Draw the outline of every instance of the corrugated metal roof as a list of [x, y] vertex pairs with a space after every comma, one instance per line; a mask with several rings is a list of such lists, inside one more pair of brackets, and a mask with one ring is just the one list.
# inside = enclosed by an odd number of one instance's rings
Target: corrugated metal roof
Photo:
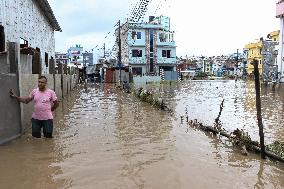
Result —
[[60, 26], [58, 22], [55, 17], [51, 7], [50, 6], [48, 2], [48, 0], [33, 0], [38, 4], [40, 8], [43, 12], [43, 13], [46, 17], [55, 31], [60, 31], [60, 32], [62, 31]]

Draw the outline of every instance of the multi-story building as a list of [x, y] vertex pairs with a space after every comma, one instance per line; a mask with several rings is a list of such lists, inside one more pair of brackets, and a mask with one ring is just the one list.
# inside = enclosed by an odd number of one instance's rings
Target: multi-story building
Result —
[[254, 59], [259, 61], [259, 68], [260, 76], [262, 73], [262, 51], [263, 41], [261, 40], [259, 41], [254, 43], [250, 43], [246, 45], [245, 44], [245, 49], [247, 49], [247, 67], [247, 72], [250, 76], [253, 73], [254, 69], [253, 65], [251, 63], [253, 60]]
[[67, 52], [68, 58], [69, 58], [69, 62], [70, 66], [76, 65], [79, 66], [83, 66], [83, 47], [82, 47], [79, 45], [75, 45], [75, 47], [70, 47]]
[[279, 42], [279, 38], [280, 30], [278, 30], [276, 31], [270, 32], [267, 36], [268, 39], [270, 39], [275, 42]]
[[[174, 38], [174, 32], [170, 30], [170, 18], [162, 16], [156, 17], [151, 16], [148, 23], [134, 23], [128, 21], [121, 26], [120, 34], [121, 42], [121, 56], [122, 64], [129, 66], [130, 70], [135, 74], [142, 75], [158, 75], [160, 69], [164, 69], [166, 71], [176, 71], [177, 58], [176, 57], [176, 46]], [[117, 39], [119, 36], [119, 31], [117, 28], [116, 33]], [[119, 50], [119, 46], [115, 49]]]
[[0, 1], [0, 52], [6, 51], [6, 42], [16, 42], [21, 49], [26, 48], [34, 49], [32, 50], [36, 56], [33, 56], [34, 59], [32, 67], [32, 73], [48, 73], [49, 71], [48, 67], [50, 59], [54, 59], [55, 55], [55, 44], [54, 31], [62, 31], [47, 0], [7, 0], [5, 1]]
[[267, 39], [265, 39], [261, 38], [258, 42], [252, 43], [246, 45], [245, 48], [247, 55], [247, 72], [248, 74], [252, 74], [254, 69], [253, 65], [250, 63], [255, 59], [259, 61], [259, 72], [262, 76], [263, 78], [263, 72], [269, 72], [269, 67], [268, 69], [267, 65], [276, 65], [276, 58], [272, 58], [278, 53], [279, 36], [280, 30], [271, 32], [267, 35]]
[[65, 65], [66, 64], [67, 65], [69, 61], [68, 55], [65, 53], [56, 52], [55, 54], [56, 64], [56, 65], [61, 64]]

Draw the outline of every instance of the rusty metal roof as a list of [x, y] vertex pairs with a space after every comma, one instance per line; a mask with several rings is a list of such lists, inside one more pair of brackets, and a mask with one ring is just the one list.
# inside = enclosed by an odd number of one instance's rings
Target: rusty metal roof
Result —
[[49, 5], [48, 0], [33, 0], [39, 5], [40, 9], [44, 12], [43, 13], [46, 17], [55, 31], [59, 31], [62, 32], [61, 28], [57, 20], [56, 19], [51, 7], [50, 8], [50, 3]]

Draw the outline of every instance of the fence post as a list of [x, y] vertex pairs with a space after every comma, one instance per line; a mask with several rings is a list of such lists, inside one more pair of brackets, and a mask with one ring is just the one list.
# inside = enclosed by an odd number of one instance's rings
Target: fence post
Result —
[[265, 159], [265, 150], [264, 139], [263, 126], [261, 112], [261, 107], [260, 90], [259, 72], [258, 65], [259, 61], [254, 59], [253, 61], [254, 71], [255, 81], [256, 99], [257, 118], [258, 122], [259, 132], [260, 139], [261, 151], [261, 158]]

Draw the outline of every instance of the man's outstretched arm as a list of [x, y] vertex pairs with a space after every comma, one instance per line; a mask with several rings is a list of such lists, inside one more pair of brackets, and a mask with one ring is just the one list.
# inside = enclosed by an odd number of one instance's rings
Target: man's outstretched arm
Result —
[[27, 104], [33, 100], [33, 98], [29, 97], [21, 97], [17, 96], [13, 90], [11, 88], [9, 92], [9, 93], [11, 97], [18, 99], [17, 100], [17, 101]]

